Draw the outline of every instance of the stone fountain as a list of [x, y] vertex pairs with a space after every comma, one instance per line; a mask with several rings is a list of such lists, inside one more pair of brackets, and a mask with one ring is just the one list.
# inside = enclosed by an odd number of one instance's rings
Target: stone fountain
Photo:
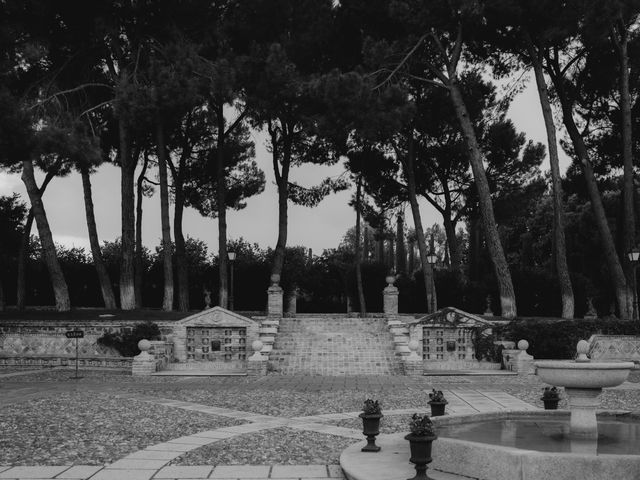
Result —
[[[625, 381], [634, 365], [630, 362], [590, 362], [587, 357], [588, 343], [582, 340], [577, 347], [578, 355], [576, 361], [536, 361], [537, 373], [543, 381], [552, 385], [564, 387], [569, 400], [570, 411], [552, 410], [507, 411], [460, 415], [456, 414], [433, 418], [438, 438], [433, 444], [432, 461], [429, 472], [432, 478], [471, 478], [483, 480], [538, 480], [548, 478], [556, 480], [605, 480], [640, 480], [640, 415], [601, 411], [596, 415], [601, 389], [618, 385]], [[343, 451], [339, 461], [348, 480], [405, 480], [413, 474], [413, 468], [409, 461], [409, 449], [403, 433], [380, 435], [377, 443], [383, 448], [379, 453], [366, 455], [360, 452], [361, 442], [353, 445]]]
[[570, 436], [577, 438], [598, 438], [596, 411], [600, 404], [598, 398], [603, 388], [619, 386], [628, 378], [630, 371], [635, 365], [631, 362], [591, 362], [587, 355], [590, 346], [584, 339], [577, 343], [577, 357], [575, 361], [552, 361], [536, 362], [537, 374], [544, 382], [554, 386], [564, 387], [568, 398], [570, 413]]

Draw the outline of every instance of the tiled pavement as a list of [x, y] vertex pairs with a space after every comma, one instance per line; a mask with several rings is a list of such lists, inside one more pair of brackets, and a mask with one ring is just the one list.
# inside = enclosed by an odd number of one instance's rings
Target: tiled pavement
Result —
[[[276, 479], [285, 480], [337, 479], [344, 478], [339, 465], [244, 465], [176, 466], [167, 464], [187, 452], [218, 441], [251, 432], [285, 426], [291, 428], [335, 435], [362, 441], [362, 434], [360, 430], [345, 428], [323, 423], [348, 418], [356, 418], [360, 411], [289, 418], [264, 415], [176, 400], [151, 398], [136, 394], [122, 394], [121, 397], [134, 397], [139, 400], [202, 413], [244, 419], [251, 423], [203, 432], [174, 439], [133, 453], [109, 465], [103, 466], [76, 465], [54, 466], [0, 466], [0, 479], [22, 480], [41, 479], [72, 480], [148, 480], [152, 479], [181, 480], [193, 479], [246, 480]], [[451, 389], [443, 391], [449, 401], [448, 410], [450, 414], [510, 410], [527, 410], [535, 407], [504, 392], [491, 390]], [[436, 480], [453, 480], [462, 478], [430, 470], [430, 475]], [[385, 415], [396, 415], [412, 413], [414, 409], [385, 410]]]

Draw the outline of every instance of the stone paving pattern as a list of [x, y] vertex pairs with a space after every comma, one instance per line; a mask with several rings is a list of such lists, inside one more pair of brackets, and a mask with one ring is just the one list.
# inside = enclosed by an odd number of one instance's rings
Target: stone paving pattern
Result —
[[[132, 399], [184, 410], [244, 420], [250, 423], [211, 430], [177, 438], [135, 452], [105, 466], [75, 465], [45, 466], [0, 466], [0, 479], [23, 480], [35, 479], [102, 480], [197, 479], [239, 480], [258, 479], [304, 480], [309, 479], [344, 479], [339, 465], [205, 465], [187, 466], [167, 465], [185, 453], [228, 438], [262, 430], [281, 427], [331, 434], [363, 442], [363, 437], [360, 430], [330, 425], [324, 422], [358, 417], [359, 411], [303, 416], [289, 418], [259, 414], [177, 400], [151, 397], [135, 393], [122, 393], [117, 395], [124, 400]], [[448, 412], [452, 414], [505, 410], [535, 409], [537, 408], [502, 391], [458, 389], [450, 389], [443, 392], [449, 400]], [[41, 384], [13, 389], [2, 399], [7, 403], [15, 402], [26, 395], [31, 396], [65, 390], [65, 385], [46, 383], [47, 388], [43, 389]], [[400, 415], [413, 413], [415, 408], [385, 410], [385, 415]], [[447, 480], [460, 478], [449, 474], [429, 471], [435, 480]], [[367, 384], [369, 380], [355, 377], [347, 382]], [[370, 382], [384, 384], [385, 380], [381, 378]]]
[[[357, 418], [359, 411], [351, 411], [298, 416], [292, 415], [267, 415], [235, 409], [159, 397], [165, 383], [155, 383], [154, 395], [115, 387], [114, 379], [120, 386], [135, 383], [130, 377], [112, 378], [110, 382], [96, 382], [89, 377], [77, 382], [34, 381], [21, 383], [14, 380], [18, 377], [0, 375], [0, 406], [74, 390], [89, 391], [106, 391], [121, 398], [125, 402], [130, 399], [201, 414], [244, 420], [248, 423], [209, 430], [175, 438], [132, 453], [108, 465], [93, 466], [89, 465], [18, 466], [0, 465], [0, 479], [121, 480], [175, 479], [179, 480], [211, 478], [221, 480], [276, 479], [284, 480], [325, 479], [344, 479], [339, 465], [171, 465], [172, 461], [203, 446], [255, 432], [285, 427], [297, 430], [326, 433], [365, 443], [360, 430], [332, 425], [328, 422]], [[264, 391], [292, 388], [313, 393], [348, 387], [363, 393], [378, 389], [398, 390], [411, 384], [415, 388], [424, 385], [422, 392], [427, 395], [427, 384], [431, 385], [435, 380], [424, 377], [416, 379], [393, 376], [291, 377], [272, 375], [265, 378], [250, 381], [234, 378], [216, 380], [218, 387], [233, 386], [250, 391], [257, 389]], [[448, 401], [447, 411], [451, 414], [512, 410], [529, 410], [537, 407], [500, 389], [497, 378], [476, 384], [462, 377], [447, 377], [448, 388], [442, 388]], [[435, 480], [461, 480], [461, 477], [429, 469], [429, 475]], [[385, 416], [406, 415], [416, 412], [416, 408], [384, 409]], [[620, 387], [637, 396], [639, 383], [627, 383]], [[186, 388], [194, 381], [186, 378], [173, 380], [174, 385], [182, 385]]]

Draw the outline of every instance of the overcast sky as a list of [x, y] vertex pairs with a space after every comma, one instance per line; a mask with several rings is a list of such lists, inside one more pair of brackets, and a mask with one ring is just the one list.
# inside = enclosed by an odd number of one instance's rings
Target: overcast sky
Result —
[[[352, 192], [346, 191], [329, 196], [314, 209], [290, 205], [288, 246], [304, 245], [320, 255], [323, 249], [337, 247], [345, 233], [355, 223], [355, 212], [348, 205]], [[240, 211], [228, 211], [228, 239], [243, 238], [248, 241], [257, 243], [262, 247], [275, 246], [277, 238], [277, 193], [271, 161], [262, 136], [256, 135], [256, 160], [267, 176], [264, 193], [248, 199], [246, 208]], [[81, 179], [76, 172], [65, 178], [56, 178], [50, 183], [43, 197], [44, 204], [55, 241], [68, 246], [85, 247], [89, 252]], [[120, 235], [120, 173], [117, 167], [105, 165], [92, 177], [94, 202], [100, 240], [113, 240]], [[530, 79], [527, 88], [515, 98], [508, 113], [518, 130], [526, 132], [528, 139], [546, 144], [546, 135], [534, 81]], [[185, 234], [206, 241], [211, 252], [217, 252], [217, 224], [215, 219], [204, 218], [192, 209], [186, 209], [183, 225]], [[152, 249], [161, 242], [159, 195], [157, 191], [153, 196], [143, 200], [143, 243]], [[306, 166], [292, 169], [291, 179], [305, 186], [313, 185], [326, 176], [338, 175], [345, 169], [341, 164], [332, 167]], [[0, 174], [0, 194], [7, 195], [17, 191], [28, 204], [26, 191], [19, 175]], [[425, 227], [442, 221], [439, 214], [423, 200], [421, 204], [422, 221]], [[562, 172], [568, 165], [568, 158], [561, 152]], [[406, 216], [408, 226], [414, 227], [408, 207]], [[548, 170], [548, 160], [542, 166]]]

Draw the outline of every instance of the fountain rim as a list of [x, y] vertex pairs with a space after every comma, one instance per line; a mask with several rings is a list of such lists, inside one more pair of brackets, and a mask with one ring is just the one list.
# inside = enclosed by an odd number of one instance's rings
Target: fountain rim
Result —
[[[626, 468], [631, 465], [635, 473], [640, 465], [640, 455], [622, 454], [593, 454], [562, 452], [550, 452], [497, 445], [468, 440], [464, 440], [440, 435], [437, 441], [433, 443], [433, 463], [431, 467], [439, 470], [468, 476], [472, 473], [478, 478], [507, 479], [511, 480], [529, 478], [536, 473], [536, 465], [547, 465], [573, 472], [576, 468], [592, 470], [595, 461], [609, 473], [615, 474], [613, 478], [629, 479]], [[439, 426], [496, 420], [545, 418], [552, 420], [569, 419], [570, 410], [505, 410], [505, 411], [468, 414], [455, 414], [432, 418], [436, 428]], [[340, 462], [348, 480], [379, 479], [386, 478], [382, 476], [363, 476], [357, 472], [358, 467], [353, 460], [358, 457], [362, 441], [348, 447], [341, 453]], [[408, 443], [403, 439], [406, 432], [379, 435], [378, 440], [383, 447], [383, 454], [376, 454], [382, 458], [390, 453], [387, 445], [397, 444], [408, 451]], [[598, 420], [633, 420], [640, 423], [640, 414], [619, 410], [598, 410]], [[373, 462], [366, 457], [368, 468], [374, 468]], [[513, 477], [513, 467], [520, 475]], [[395, 460], [398, 455], [392, 455], [388, 461]], [[451, 459], [457, 459], [453, 464]], [[462, 463], [461, 458], [467, 460]], [[597, 477], [587, 477], [593, 479]]]
[[538, 361], [533, 364], [539, 369], [557, 369], [580, 370], [620, 370], [627, 369], [632, 370], [636, 367], [634, 362], [577, 362], [573, 360], [550, 360], [546, 361]]

